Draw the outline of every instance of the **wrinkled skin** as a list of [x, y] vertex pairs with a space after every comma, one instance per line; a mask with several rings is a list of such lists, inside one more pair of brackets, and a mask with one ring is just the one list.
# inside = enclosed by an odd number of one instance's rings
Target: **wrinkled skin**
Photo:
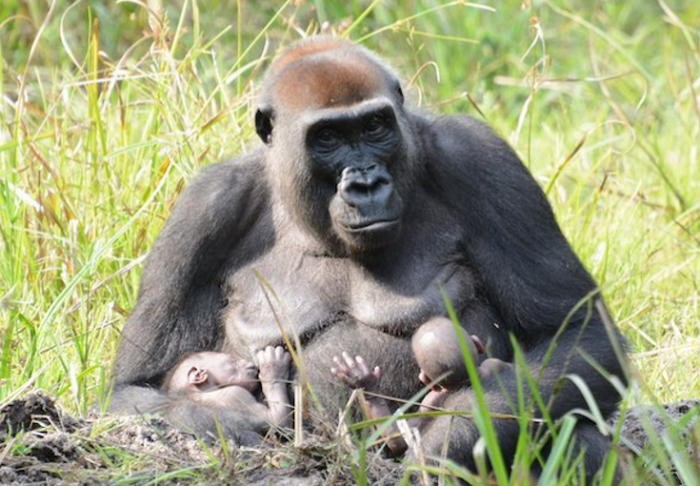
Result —
[[[420, 324], [445, 313], [442, 291], [449, 297], [467, 334], [480, 336], [489, 356], [513, 362], [509, 333], [516, 339], [534, 376], [541, 377], [540, 392], [555, 419], [576, 407], [586, 408], [585, 400], [565, 374], [581, 375], [605, 416], [615, 409], [620, 397], [604, 375], [614, 374], [624, 381], [621, 362], [612, 348], [617, 330], [607, 330], [594, 307], [578, 304], [596, 293], [596, 286], [564, 238], [542, 191], [508, 145], [480, 123], [466, 116], [434, 118], [406, 107], [398, 78], [373, 54], [344, 40], [320, 38], [294, 45], [272, 65], [265, 78], [255, 124], [263, 145], [236, 159], [209, 166], [185, 189], [149, 255], [136, 306], [126, 324], [114, 371], [116, 410], [125, 410], [125, 396], [141, 411], [164, 399], [155, 391], [167, 370], [187, 351], [213, 349], [250, 359], [252, 350], [283, 343], [281, 332], [298, 337], [307, 375], [331, 418], [349, 394], [329, 373], [333, 356], [344, 350], [382, 368], [381, 393], [406, 399], [421, 389], [409, 339]], [[447, 456], [473, 468], [472, 448], [479, 436], [473, 423], [465, 418], [449, 435], [447, 419], [437, 418], [423, 433], [428, 454], [439, 455], [448, 434]], [[512, 413], [517, 394], [516, 376], [511, 368], [484, 382], [488, 407], [495, 413]], [[192, 410], [192, 403], [165, 403], [166, 414], [198, 431], [212, 427], [206, 410]], [[584, 423], [579, 432], [590, 471], [599, 465], [609, 442]], [[232, 412], [214, 417], [224, 422], [224, 431], [244, 443], [251, 438], [244, 420]], [[496, 430], [506, 457], [512, 454], [518, 434], [517, 422], [498, 420]], [[448, 405], [467, 410], [474, 405], [470, 391], [448, 398]], [[599, 373], [583, 355], [592, 358], [605, 373]], [[554, 349], [545, 364], [545, 356], [551, 344]]]

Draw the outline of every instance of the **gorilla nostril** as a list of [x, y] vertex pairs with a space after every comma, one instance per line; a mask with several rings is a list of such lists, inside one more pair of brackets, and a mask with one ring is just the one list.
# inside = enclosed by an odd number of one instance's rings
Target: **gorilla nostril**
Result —
[[369, 173], [375, 170], [376, 170], [377, 166], [376, 164], [372, 164], [362, 169], [362, 172], [365, 173]]
[[382, 176], [378, 176], [375, 181], [374, 185], [378, 187], [390, 184], [392, 182], [387, 178]]

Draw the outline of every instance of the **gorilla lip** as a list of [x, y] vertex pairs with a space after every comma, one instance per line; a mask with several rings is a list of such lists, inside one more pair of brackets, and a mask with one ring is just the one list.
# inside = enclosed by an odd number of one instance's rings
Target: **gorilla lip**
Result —
[[389, 229], [399, 223], [399, 218], [395, 218], [397, 219], [385, 220], [373, 221], [365, 223], [344, 225], [345, 229], [350, 232], [379, 231]]

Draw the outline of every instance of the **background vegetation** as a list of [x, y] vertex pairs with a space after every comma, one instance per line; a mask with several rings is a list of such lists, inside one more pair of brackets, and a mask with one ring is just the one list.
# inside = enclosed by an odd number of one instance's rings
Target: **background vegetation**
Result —
[[242, 152], [257, 143], [251, 125], [258, 79], [277, 48], [308, 34], [323, 31], [350, 37], [379, 52], [401, 72], [412, 104], [444, 114], [464, 112], [487, 121], [513, 145], [547, 193], [566, 235], [600, 284], [613, 315], [629, 341], [642, 392], [631, 400], [666, 402], [700, 395], [700, 112], [700, 2], [635, 0], [621, 2], [572, 0], [468, 3], [461, 1], [266, 1], [178, 2], [2, 0], [0, 14], [0, 404], [39, 386], [58, 396], [62, 405], [80, 413], [105, 396], [120, 329], [136, 299], [141, 265], [181, 188], [205, 165]]

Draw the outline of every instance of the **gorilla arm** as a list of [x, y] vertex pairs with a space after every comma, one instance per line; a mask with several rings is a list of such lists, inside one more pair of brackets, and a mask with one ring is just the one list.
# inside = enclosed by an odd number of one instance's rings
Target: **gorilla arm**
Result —
[[[257, 154], [210, 166], [183, 192], [148, 257], [136, 306], [124, 327], [113, 374], [116, 385], [112, 409], [124, 411], [128, 408], [137, 412], [153, 411], [153, 404], [162, 401], [154, 398], [164, 374], [188, 351], [217, 349], [222, 338], [217, 316], [224, 303], [219, 284], [224, 261], [232, 253], [231, 249], [245, 246], [244, 238], [264, 211], [267, 195], [267, 189], [260, 186], [262, 168]], [[173, 403], [169, 400], [166, 415], [207, 422], [201, 413], [184, 410], [201, 405], [190, 403]], [[252, 258], [252, 251], [239, 250], [236, 254], [242, 258]], [[265, 251], [258, 245], [256, 251]]]
[[[545, 195], [509, 146], [486, 127], [470, 118], [444, 118], [431, 124], [432, 139], [426, 141], [426, 152], [431, 155], [427, 190], [462, 218], [466, 257], [480, 279], [485, 300], [498, 314], [499, 320], [518, 341], [533, 377], [539, 381], [540, 393], [554, 419], [577, 407], [587, 408], [584, 398], [569, 379], [559, 380], [567, 374], [577, 374], [586, 382], [604, 415], [611, 413], [619, 401], [618, 393], [607, 379], [585, 360], [586, 354], [605, 371], [625, 381], [622, 364], [616, 355], [611, 339], [620, 339], [616, 330], [607, 330], [596, 310], [586, 303], [574, 312], [576, 306], [596, 293], [596, 286], [561, 233]], [[516, 411], [518, 388], [514, 371], [506, 369], [497, 378], [484, 381], [487, 403], [491, 412], [509, 414]], [[470, 421], [450, 437], [449, 455], [464, 464], [473, 466], [471, 451], [479, 435]], [[441, 417], [433, 422], [425, 434], [425, 446], [435, 455], [441, 450], [449, 418]], [[507, 456], [514, 450], [518, 423], [513, 420], [501, 420], [495, 423], [501, 446]], [[465, 409], [473, 406], [471, 392], [467, 391], [446, 403], [447, 408]], [[522, 385], [526, 398], [530, 396], [526, 385]]]

